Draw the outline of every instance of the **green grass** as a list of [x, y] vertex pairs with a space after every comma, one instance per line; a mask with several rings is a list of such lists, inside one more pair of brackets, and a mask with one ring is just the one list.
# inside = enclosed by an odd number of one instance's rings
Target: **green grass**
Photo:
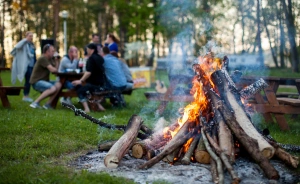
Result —
[[[59, 103], [56, 110], [50, 110], [34, 109], [30, 108], [28, 103], [22, 101], [22, 94], [19, 96], [9, 96], [12, 108], [6, 109], [0, 106], [0, 183], [102, 183], [132, 183], [132, 181], [123, 178], [113, 177], [105, 173], [90, 173], [86, 171], [78, 171], [67, 165], [80, 155], [84, 154], [89, 150], [96, 149], [98, 143], [107, 140], [114, 140], [121, 136], [122, 132], [109, 130], [100, 128], [96, 125], [80, 117], [76, 117], [73, 112], [62, 107]], [[151, 89], [136, 89], [131, 96], [125, 96], [127, 107], [115, 109], [106, 104], [105, 106], [107, 110], [104, 112], [93, 112], [89, 115], [109, 123], [118, 124], [126, 124], [133, 113], [141, 116], [149, 127], [153, 127], [153, 124], [159, 117], [154, 114], [155, 110], [158, 106], [160, 102], [148, 102], [144, 96], [144, 92]], [[288, 117], [288, 122], [292, 130], [287, 132], [282, 132], [277, 125], [268, 125], [264, 123], [262, 119], [258, 116], [254, 118], [260, 126], [269, 128], [273, 137], [280, 142], [300, 145], [300, 119], [293, 120]], [[164, 115], [169, 119], [174, 118], [178, 116], [177, 109], [186, 105], [179, 103], [169, 103]], [[2, 72], [1, 75], [4, 85], [10, 85], [10, 72]], [[168, 81], [166, 74], [161, 71], [159, 79], [164, 80], [167, 85]], [[31, 89], [30, 97], [35, 98], [40, 94]], [[79, 109], [82, 105], [75, 103], [76, 99], [72, 100]], [[164, 183], [162, 180], [156, 183]]]

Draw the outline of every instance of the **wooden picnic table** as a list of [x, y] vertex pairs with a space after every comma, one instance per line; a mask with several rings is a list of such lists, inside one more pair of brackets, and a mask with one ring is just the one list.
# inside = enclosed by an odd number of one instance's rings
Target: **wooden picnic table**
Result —
[[77, 94], [75, 90], [70, 90], [64, 91], [64, 88], [66, 81], [71, 81], [78, 80], [82, 77], [84, 73], [80, 73], [72, 72], [62, 73], [56, 72], [52, 74], [54, 74], [58, 77], [59, 77], [60, 82], [62, 85], [62, 86], [59, 92], [54, 99], [51, 104], [52, 107], [55, 108], [56, 108], [57, 103], [60, 97], [77, 97]]
[[[269, 77], [261, 76], [263, 77], [255, 76], [243, 76], [238, 83], [238, 87], [244, 87], [253, 83], [260, 78], [263, 78], [267, 82], [269, 86], [264, 89], [262, 93], [257, 93], [254, 97], [255, 101], [251, 104], [253, 108], [256, 112], [262, 113], [264, 118], [267, 123], [276, 122], [282, 130], [289, 130], [288, 124], [284, 116], [286, 114], [300, 114], [300, 99], [284, 98], [278, 98], [276, 95], [279, 85], [284, 87], [285, 86], [296, 86], [298, 91], [298, 95], [300, 95], [300, 81], [298, 78], [278, 77]], [[273, 120], [272, 115], [273, 115], [276, 121]]]
[[20, 93], [21, 89], [24, 89], [24, 87], [10, 86], [4, 86], [1, 78], [1, 71], [10, 71], [10, 68], [0, 67], [0, 96], [3, 107], [8, 108], [12, 107], [11, 106], [9, 100], [7, 96], [12, 95], [18, 96]]
[[[248, 76], [241, 77], [237, 84], [237, 86], [241, 89], [253, 83], [260, 78], [262, 78], [270, 85], [264, 89], [262, 93], [257, 93], [254, 97], [255, 101], [251, 103], [252, 106], [256, 112], [261, 113], [264, 117], [267, 123], [271, 122], [275, 122], [272, 117], [273, 114], [276, 121], [282, 130], [289, 130], [289, 127], [283, 114], [300, 114], [300, 99], [282, 98], [277, 98], [276, 94], [279, 87], [279, 85], [284, 86], [296, 86], [299, 94], [300, 94], [300, 79], [295, 78], [277, 77], [269, 77]], [[176, 87], [180, 84], [186, 84], [192, 82], [192, 77], [185, 75], [175, 75], [173, 76], [169, 76], [170, 84], [168, 88], [166, 93], [162, 94], [155, 92], [146, 92], [145, 95], [148, 100], [160, 101], [160, 105], [157, 109], [157, 113], [161, 115], [164, 111], [166, 107], [169, 102], [193, 102], [193, 96], [189, 94], [184, 94], [178, 95], [174, 94]]]

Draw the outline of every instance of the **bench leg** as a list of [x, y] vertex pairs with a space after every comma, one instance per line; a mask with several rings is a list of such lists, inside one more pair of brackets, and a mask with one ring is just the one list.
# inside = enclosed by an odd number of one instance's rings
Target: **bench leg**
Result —
[[7, 96], [5, 92], [1, 91], [0, 90], [0, 94], [3, 107], [8, 108], [12, 107], [10, 105], [10, 103]]

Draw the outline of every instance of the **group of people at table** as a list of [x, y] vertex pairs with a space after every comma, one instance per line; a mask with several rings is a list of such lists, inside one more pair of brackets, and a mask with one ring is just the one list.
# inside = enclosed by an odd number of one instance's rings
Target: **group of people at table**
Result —
[[[13, 84], [18, 80], [21, 81], [25, 80], [23, 101], [31, 102], [30, 107], [37, 108], [51, 109], [51, 103], [62, 87], [71, 90], [76, 90], [79, 100], [82, 104], [85, 112], [91, 112], [87, 102], [87, 92], [92, 92], [98, 90], [116, 90], [120, 91], [132, 89], [133, 85], [132, 77], [128, 67], [125, 61], [118, 57], [118, 41], [113, 34], [108, 34], [104, 46], [99, 41], [99, 37], [96, 33], [92, 35], [92, 43], [89, 43], [84, 49], [84, 58], [86, 61], [82, 76], [79, 80], [71, 81], [67, 81], [63, 87], [58, 79], [54, 81], [50, 81], [50, 73], [60, 73], [78, 70], [80, 66], [78, 50], [75, 46], [70, 46], [67, 54], [61, 58], [55, 50], [54, 46], [50, 44], [44, 45], [42, 49], [42, 55], [36, 60], [35, 49], [33, 42], [33, 32], [26, 32], [25, 38], [16, 44], [11, 54], [14, 58], [12, 65], [11, 80]], [[39, 97], [34, 100], [29, 97], [30, 87], [41, 93]], [[48, 101], [41, 107], [40, 102], [49, 96]], [[68, 103], [72, 103], [70, 98], [63, 98], [60, 100]], [[112, 97], [110, 101], [113, 105], [117, 105], [118, 101]], [[105, 110], [99, 101], [97, 104], [99, 109], [103, 111]]]

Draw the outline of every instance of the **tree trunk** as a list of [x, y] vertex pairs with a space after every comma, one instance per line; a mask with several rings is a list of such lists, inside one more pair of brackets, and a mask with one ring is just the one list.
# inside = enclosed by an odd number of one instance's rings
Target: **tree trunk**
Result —
[[52, 37], [54, 41], [54, 46], [57, 50], [58, 45], [57, 42], [57, 35], [59, 28], [59, 18], [60, 4], [60, 0], [53, 0], [53, 22], [54, 20], [53, 29], [53, 33]]
[[268, 39], [270, 48], [271, 50], [273, 60], [276, 67], [277, 68], [279, 67], [278, 64], [277, 58], [274, 48], [273, 49], [272, 44], [269, 31], [268, 27], [265, 13], [263, 9], [262, 10], [263, 19], [264, 27], [265, 27]]
[[139, 116], [135, 115], [133, 115], [129, 121], [124, 134], [121, 137], [112, 147], [109, 151], [104, 159], [104, 163], [106, 167], [110, 168], [114, 168], [118, 167], [119, 164], [124, 155], [127, 153], [136, 139], [139, 131], [142, 124], [142, 120]]
[[261, 42], [261, 28], [260, 13], [260, 0], [257, 0], [257, 44], [259, 51], [259, 61], [261, 66], [264, 66], [264, 59], [262, 47]]
[[109, 151], [110, 149], [117, 141], [116, 140], [114, 141], [109, 141], [102, 143], [101, 142], [98, 146], [98, 151]]
[[289, 42], [290, 44], [291, 59], [292, 63], [292, 68], [293, 72], [299, 72], [299, 59], [296, 42], [295, 40], [296, 38], [296, 31], [293, 14], [292, 9], [292, 4], [291, 0], [288, 0], [288, 4], [287, 6], [285, 0], [282, 0], [283, 8], [284, 13], [285, 13], [287, 25]]
[[284, 54], [285, 42], [284, 31], [282, 19], [282, 7], [280, 4], [280, 8], [281, 9], [277, 10], [277, 14], [279, 21], [280, 37], [280, 44], [279, 42], [280, 46], [279, 48], [280, 62], [280, 66], [281, 68], [285, 68]]

